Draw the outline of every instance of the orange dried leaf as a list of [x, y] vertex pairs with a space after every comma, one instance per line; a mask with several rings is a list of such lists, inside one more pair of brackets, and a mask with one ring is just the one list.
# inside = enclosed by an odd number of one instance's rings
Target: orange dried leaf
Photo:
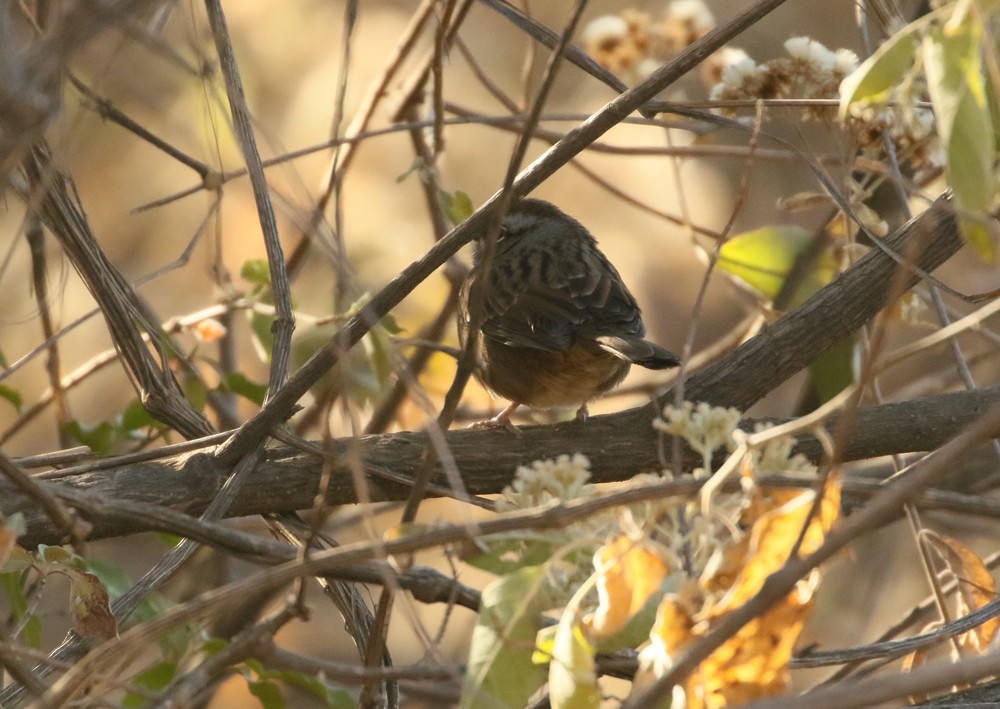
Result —
[[647, 601], [659, 588], [668, 571], [663, 559], [647, 543], [634, 541], [626, 536], [622, 536], [603, 546], [595, 553], [594, 562], [598, 574], [597, 585], [599, 605], [595, 613], [584, 622], [591, 638], [608, 638], [621, 630], [632, 616], [643, 608]]
[[[685, 647], [711, 631], [726, 614], [743, 604], [759, 591], [767, 577], [782, 568], [805, 527], [800, 553], [807, 554], [819, 547], [839, 515], [840, 505], [839, 477], [831, 476], [822, 500], [811, 517], [815, 495], [812, 491], [778, 491], [759, 494], [740, 520], [751, 529], [744, 539], [724, 551], [722, 559], [712, 576], [699, 582], [699, 588], [709, 597], [718, 598], [695, 613], [687, 610], [695, 599], [695, 593], [684, 596], [689, 602], [683, 603], [680, 595], [667, 596], [661, 604], [649, 646], [642, 652], [640, 669], [635, 681], [650, 681], [661, 673]], [[688, 709], [719, 709], [779, 693], [785, 689], [788, 681], [788, 666], [797, 639], [811, 611], [819, 573], [815, 571], [798, 583], [792, 592], [763, 615], [751, 621], [707, 658], [682, 687]]]
[[799, 586], [783, 600], [763, 615], [751, 621], [712, 654], [701, 666], [699, 675], [689, 678], [687, 692], [689, 700], [696, 695], [703, 698], [704, 706], [713, 709], [735, 705], [779, 693], [786, 687], [789, 678], [787, 669], [796, 641], [812, 609], [813, 584], [800, 582]]
[[[695, 638], [693, 631], [693, 621], [689, 610], [679, 594], [666, 594], [657, 609], [655, 622], [650, 634], [650, 644], [640, 652], [640, 664], [633, 681], [633, 692], [638, 693], [653, 683], [673, 665], [672, 657], [682, 652]], [[689, 709], [697, 709], [698, 704], [685, 703]], [[664, 704], [669, 707], [669, 701]]]
[[784, 565], [804, 526], [809, 521], [799, 553], [804, 555], [816, 550], [839, 515], [840, 505], [840, 493], [839, 478], [831, 476], [826, 487], [826, 492], [816, 514], [808, 521], [815, 497], [815, 492], [780, 490], [764, 494], [753, 507], [757, 514], [750, 533], [747, 555], [740, 574], [727, 595], [712, 614], [720, 614], [741, 605], [759, 591], [766, 578]]
[[[996, 598], [996, 584], [994, 578], [981, 557], [965, 544], [957, 539], [925, 530], [923, 534], [925, 539], [931, 543], [957, 581], [961, 610], [964, 615], [979, 609]], [[959, 641], [963, 647], [981, 653], [986, 651], [1000, 628], [1000, 618], [994, 617], [978, 626], [973, 630], [960, 636]]]

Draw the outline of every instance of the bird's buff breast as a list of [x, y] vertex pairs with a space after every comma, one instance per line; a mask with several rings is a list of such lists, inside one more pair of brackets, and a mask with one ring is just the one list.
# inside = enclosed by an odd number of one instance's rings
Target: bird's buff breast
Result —
[[497, 395], [511, 401], [537, 408], [577, 407], [615, 387], [628, 373], [630, 364], [598, 348], [579, 345], [555, 352], [501, 344], [485, 338], [480, 347], [482, 361], [476, 375], [481, 383]]

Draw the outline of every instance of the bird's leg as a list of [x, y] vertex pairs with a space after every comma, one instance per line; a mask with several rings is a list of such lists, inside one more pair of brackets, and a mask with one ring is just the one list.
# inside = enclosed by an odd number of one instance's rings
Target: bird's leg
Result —
[[589, 412], [587, 402], [584, 402], [578, 410], [576, 414], [576, 420], [581, 422], [586, 422], [589, 417]]
[[504, 428], [513, 432], [518, 435], [522, 435], [520, 431], [510, 422], [510, 417], [515, 410], [519, 407], [519, 403], [513, 402], [496, 416], [492, 418], [472, 424], [470, 428], [482, 429], [485, 428]]

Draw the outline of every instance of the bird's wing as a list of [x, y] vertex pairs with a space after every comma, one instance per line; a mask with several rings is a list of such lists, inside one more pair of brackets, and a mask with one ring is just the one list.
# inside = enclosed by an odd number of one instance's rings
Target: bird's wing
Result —
[[506, 344], [550, 351], [564, 350], [574, 343], [583, 340], [596, 342], [598, 337], [608, 335], [642, 337], [644, 331], [638, 307], [614, 268], [599, 252], [576, 251], [571, 258], [555, 258], [548, 249], [542, 247], [521, 255], [520, 264], [526, 264], [520, 273], [496, 271], [485, 300], [484, 335]]

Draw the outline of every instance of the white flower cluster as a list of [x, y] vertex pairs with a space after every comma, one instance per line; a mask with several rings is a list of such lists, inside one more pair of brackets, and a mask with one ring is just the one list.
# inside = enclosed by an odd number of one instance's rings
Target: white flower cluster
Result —
[[[858, 56], [848, 49], [831, 50], [819, 42], [807, 37], [794, 37], [785, 42], [784, 47], [788, 55], [759, 65], [747, 56], [724, 68], [721, 73], [721, 81], [712, 89], [711, 98], [720, 101], [793, 98], [804, 99], [830, 99], [838, 97], [840, 82], [858, 66]], [[828, 118], [835, 114], [835, 108], [806, 108], [806, 116]], [[722, 108], [721, 113], [734, 113], [732, 109]]]
[[715, 27], [717, 21], [703, 0], [675, 0], [669, 3], [661, 20], [654, 20], [648, 13], [625, 9], [620, 15], [605, 15], [592, 20], [582, 32], [581, 40], [588, 54], [597, 62], [629, 81], [641, 81], [666, 62]]
[[[712, 101], [741, 101], [761, 99], [840, 99], [840, 82], [860, 65], [857, 55], [848, 49], [831, 50], [819, 42], [807, 37], [794, 37], [784, 43], [787, 55], [758, 65], [751, 57], [733, 55], [719, 73], [718, 80], [711, 92]], [[923, 168], [938, 169], [944, 165], [945, 155], [936, 134], [933, 114], [930, 109], [917, 105], [921, 86], [914, 82], [904, 82], [893, 94], [891, 103], [879, 106], [856, 105], [844, 125], [858, 140], [867, 157], [877, 160], [884, 156], [884, 137], [887, 132], [894, 143], [900, 160], [915, 169]], [[837, 110], [834, 106], [807, 106], [799, 113], [806, 119], [833, 120]], [[719, 107], [716, 111], [725, 115], [736, 115], [737, 107]]]
[[513, 482], [503, 490], [501, 499], [496, 502], [498, 511], [508, 511], [543, 506], [554, 500], [567, 500], [592, 496], [594, 487], [587, 482], [590, 477], [590, 463], [586, 456], [576, 453], [571, 456], [564, 454], [555, 459], [535, 460], [528, 466], [518, 466]]
[[684, 438], [687, 443], [708, 462], [716, 450], [721, 447], [731, 448], [733, 444], [732, 435], [742, 417], [738, 409], [730, 408], [713, 407], [703, 402], [696, 405], [686, 400], [679, 409], [669, 404], [664, 409], [662, 418], [653, 419], [654, 429]]

